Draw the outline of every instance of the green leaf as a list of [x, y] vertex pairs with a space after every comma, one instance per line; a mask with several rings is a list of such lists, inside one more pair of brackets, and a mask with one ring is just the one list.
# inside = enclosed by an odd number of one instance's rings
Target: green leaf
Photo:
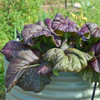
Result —
[[91, 59], [91, 56], [90, 55], [79, 50], [74, 48], [69, 48], [64, 51], [61, 49], [55, 48], [51, 48], [53, 49], [48, 50], [45, 55], [44, 58], [45, 61], [51, 61], [53, 64], [54, 68], [52, 69], [62, 72], [69, 72], [67, 71], [72, 72], [79, 72], [84, 68], [87, 66], [87, 62], [90, 57]]
[[39, 42], [36, 43], [31, 47], [34, 48], [32, 49], [37, 48], [42, 52], [41, 45], [41, 39]]
[[91, 66], [89, 66], [85, 68], [79, 73], [80, 75], [83, 79], [83, 80], [87, 80], [91, 82], [98, 82], [100, 85], [100, 73], [98, 73], [91, 68]]
[[94, 56], [93, 51], [87, 53], [92, 57], [89, 59], [88, 60], [88, 61], [91, 60]]
[[93, 51], [91, 51], [87, 53], [90, 54], [92, 58], [94, 56]]
[[52, 70], [53, 74], [57, 76], [59, 76], [60, 75], [57, 70]]
[[100, 57], [100, 55], [99, 55], [95, 57]]

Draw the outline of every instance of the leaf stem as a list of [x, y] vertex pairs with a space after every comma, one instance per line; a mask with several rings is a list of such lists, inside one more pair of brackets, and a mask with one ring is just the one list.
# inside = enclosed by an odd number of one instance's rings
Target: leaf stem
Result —
[[27, 66], [29, 67], [35, 67], [41, 65], [39, 64], [36, 64], [32, 65]]
[[90, 61], [94, 61], [95, 60], [99, 57], [100, 57], [100, 55], [99, 55], [97, 56], [96, 56], [90, 59]]

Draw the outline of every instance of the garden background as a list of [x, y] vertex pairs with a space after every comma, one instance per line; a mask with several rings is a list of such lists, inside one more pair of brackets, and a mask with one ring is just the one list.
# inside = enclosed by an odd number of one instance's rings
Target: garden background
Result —
[[[0, 0], [0, 51], [6, 43], [7, 42], [10, 40], [14, 39], [16, 36], [16, 32], [22, 33], [21, 32], [22, 30], [24, 25], [27, 24], [32, 24], [38, 21], [39, 20], [43, 20], [48, 17], [49, 18], [53, 19], [55, 15], [55, 14], [60, 13], [65, 16], [69, 16], [69, 19], [73, 20], [75, 22], [80, 26], [87, 22], [93, 22], [99, 25], [100, 27], [100, 0]], [[4, 76], [3, 57], [3, 56], [0, 52], [0, 100], [5, 100], [5, 93]], [[76, 3], [76, 2], [80, 4], [81, 6], [80, 8], [72, 6]], [[65, 1], [67, 1], [67, 5], [65, 8]]]

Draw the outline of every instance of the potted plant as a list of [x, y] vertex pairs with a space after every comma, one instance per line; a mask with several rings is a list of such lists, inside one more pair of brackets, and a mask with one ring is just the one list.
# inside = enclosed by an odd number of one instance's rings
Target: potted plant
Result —
[[[5, 80], [5, 85], [7, 89], [7, 100], [11, 100], [11, 98], [14, 100], [26, 100], [34, 98], [36, 100], [45, 100], [56, 99], [60, 100], [71, 99], [77, 100], [84, 99], [90, 99], [90, 96], [88, 92], [83, 89], [88, 89], [89, 86], [88, 82], [84, 83], [84, 82], [77, 73], [78, 73], [86, 80], [88, 80], [92, 82], [98, 82], [100, 86], [100, 29], [98, 25], [94, 23], [85, 23], [81, 28], [75, 23], [67, 17], [65, 18], [59, 13], [55, 16], [54, 20], [52, 20], [48, 18], [43, 22], [44, 21], [39, 21], [35, 24], [25, 25], [23, 30], [21, 34], [22, 38], [22, 40], [18, 41], [9, 41], [4, 47], [1, 51], [5, 56], [8, 66], [6, 73]], [[66, 94], [67, 90], [72, 92], [68, 92], [67, 97]], [[57, 77], [56, 77], [51, 75], [57, 75]], [[48, 84], [50, 83], [51, 81], [51, 85], [47, 85]], [[84, 86], [84, 84], [88, 84], [88, 85]], [[54, 91], [50, 90], [54, 88]], [[70, 81], [70, 83], [66, 83]], [[73, 90], [70, 89], [73, 88]], [[46, 88], [45, 87], [47, 84]], [[85, 92], [82, 91], [84, 90]]]

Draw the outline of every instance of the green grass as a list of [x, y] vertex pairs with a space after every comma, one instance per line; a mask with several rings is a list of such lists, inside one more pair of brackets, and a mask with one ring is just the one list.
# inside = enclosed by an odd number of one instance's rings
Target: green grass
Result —
[[0, 100], [4, 100], [5, 98], [5, 93], [4, 90], [5, 92], [4, 79], [4, 69], [2, 64], [3, 64], [2, 60], [3, 61], [2, 55], [0, 53], [1, 58], [0, 56], [0, 63], [1, 61], [0, 66]]
[[74, 0], [74, 4], [75, 2], [79, 2], [81, 4], [83, 8], [81, 9], [83, 14], [84, 14], [85, 18], [86, 16], [88, 20], [88, 22], [92, 22], [98, 24], [100, 27], [100, 16], [99, 18], [100, 14], [100, 9], [99, 11], [100, 7], [100, 0]]
[[[99, 11], [100, 7], [100, 0], [72, 0], [68, 0], [68, 9], [64, 9], [64, 2], [65, 0], [60, 1], [62, 0], [55, 1], [49, 0], [47, 1], [47, 5], [50, 5], [51, 6], [46, 9], [44, 9], [46, 12], [46, 16], [49, 18], [53, 19], [55, 15], [55, 14], [60, 13], [65, 16], [66, 16], [68, 15], [71, 20], [73, 20], [80, 26], [85, 23], [88, 22], [92, 22], [98, 24], [100, 27], [100, 16], [99, 18], [100, 14], [100, 9]], [[73, 18], [71, 14], [72, 13], [76, 14], [74, 15], [80, 16], [81, 14], [82, 13], [85, 18], [86, 16], [87, 20], [88, 21], [78, 20], [76, 21], [77, 20]], [[82, 5], [82, 8], [81, 9], [77, 9], [72, 7], [73, 6], [72, 2], [73, 1], [73, 3], [78, 2]], [[41, 15], [43, 14], [42, 12]], [[45, 4], [44, 2], [43, 4]], [[70, 3], [70, 7], [69, 5]]]

